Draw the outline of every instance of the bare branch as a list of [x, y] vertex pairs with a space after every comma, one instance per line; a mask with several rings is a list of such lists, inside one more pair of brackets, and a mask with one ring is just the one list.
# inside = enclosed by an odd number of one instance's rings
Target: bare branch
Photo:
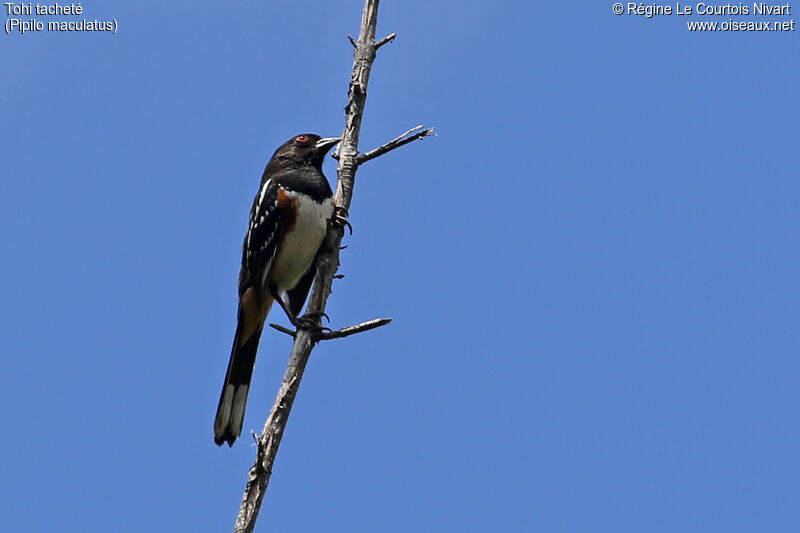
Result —
[[[235, 533], [252, 533], [265, 491], [270, 480], [272, 469], [283, 432], [314, 343], [311, 332], [302, 329], [294, 335], [294, 343], [283, 381], [270, 414], [259, 437], [257, 457], [250, 471], [234, 529]], [[375, 57], [375, 33], [379, 0], [365, 0], [359, 36], [354, 52], [354, 61], [348, 93], [348, 103], [346, 107], [346, 121], [341, 144], [336, 193], [334, 201], [340, 213], [347, 213], [351, 202], [357, 164], [358, 142], [370, 71]], [[318, 258], [316, 275], [308, 305], [308, 313], [320, 313], [324, 312], [334, 276], [339, 266], [339, 254], [343, 232], [342, 225], [330, 224], [327, 251]]]
[[352, 36], [352, 35], [347, 34], [349, 35], [347, 36], [350, 42], [354, 48], [357, 48], [357, 44], [355, 40]]
[[[348, 36], [354, 47], [354, 62], [348, 92], [348, 102], [345, 108], [346, 122], [338, 154], [337, 184], [334, 200], [340, 224], [329, 224], [324, 251], [317, 257], [317, 269], [307, 308], [307, 315], [323, 317], [333, 280], [337, 275], [341, 247], [347, 213], [351, 203], [356, 171], [359, 163], [375, 157], [431, 133], [432, 129], [425, 130], [405, 139], [401, 138], [362, 156], [359, 162], [358, 145], [370, 73], [377, 48], [395, 38], [394, 33], [376, 43], [375, 38], [379, 0], [365, 0], [358, 40]], [[252, 533], [266, 489], [269, 483], [275, 459], [293, 403], [312, 349], [318, 341], [344, 337], [388, 324], [391, 319], [377, 319], [327, 333], [302, 328], [295, 332], [271, 323], [275, 329], [294, 337], [294, 342], [283, 380], [272, 409], [257, 440], [257, 456], [250, 470], [235, 526], [234, 533]]]
[[391, 34], [385, 37], [379, 41], [375, 44], [375, 49], [376, 51], [384, 45], [390, 42], [394, 41], [397, 35], [396, 33], [391, 33]]
[[322, 334], [318, 338], [319, 341], [341, 338], [378, 328], [391, 322], [391, 318], [382, 318], [380, 319], [375, 319], [361, 323], [357, 325], [351, 326], [334, 331]]
[[[312, 331], [312, 339], [316, 342], [341, 338], [347, 337], [355, 334], [368, 331], [388, 324], [393, 320], [389, 318], [381, 318], [369, 320], [353, 326], [349, 326], [338, 330], [329, 330], [326, 332], [322, 331], [329, 328], [318, 331]], [[297, 334], [297, 332], [275, 323], [270, 323], [269, 326], [280, 332], [295, 338]]]
[[424, 125], [418, 125], [383, 145], [358, 156], [356, 159], [358, 165], [385, 154], [395, 149], [427, 136], [431, 136], [435, 128], [430, 128], [417, 132], [409, 137], [405, 137], [413, 132], [422, 128]]

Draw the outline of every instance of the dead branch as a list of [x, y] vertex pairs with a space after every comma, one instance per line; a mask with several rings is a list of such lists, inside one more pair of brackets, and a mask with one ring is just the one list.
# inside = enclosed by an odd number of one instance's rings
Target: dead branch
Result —
[[[358, 40], [350, 39], [354, 46], [354, 62], [348, 92], [348, 103], [346, 107], [346, 122], [339, 150], [339, 162], [335, 200], [336, 212], [340, 222], [330, 224], [324, 253], [318, 259], [316, 276], [309, 299], [307, 313], [311, 316], [323, 317], [333, 281], [337, 276], [341, 246], [346, 218], [351, 202], [358, 160], [358, 144], [371, 68], [378, 48], [394, 39], [394, 33], [376, 43], [375, 38], [379, 0], [365, 0]], [[336, 331], [324, 332], [319, 317], [316, 329], [300, 328], [295, 332], [277, 325], [271, 325], [277, 329], [294, 337], [294, 342], [285, 374], [273, 407], [257, 440], [257, 453], [255, 461], [250, 470], [234, 529], [234, 533], [251, 533], [270, 479], [275, 459], [287, 421], [312, 349], [318, 341], [344, 337], [379, 327], [389, 323], [391, 319], [376, 319]], [[364, 162], [430, 133], [426, 130], [408, 138], [396, 139], [361, 157]], [[369, 153], [382, 151], [364, 159]]]

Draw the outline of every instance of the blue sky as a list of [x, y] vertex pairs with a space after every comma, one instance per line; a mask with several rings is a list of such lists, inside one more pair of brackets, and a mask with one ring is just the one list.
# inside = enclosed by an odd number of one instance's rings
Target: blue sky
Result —
[[[328, 309], [334, 328], [385, 315], [395, 320], [380, 330], [318, 346], [312, 357], [279, 454], [256, 531], [787, 532], [800, 529], [800, 431], [798, 427], [798, 216], [797, 124], [800, 117], [797, 33], [688, 32], [684, 16], [615, 16], [610, 2], [509, 3], [408, 1], [381, 4], [378, 34], [399, 33], [396, 41], [382, 49], [372, 73], [360, 147], [366, 151], [418, 123], [435, 126], [439, 135], [368, 163], [358, 173], [351, 216], [354, 227]], [[359, 31], [361, 0], [311, 3], [83, 2], [83, 19], [118, 19], [118, 33], [2, 34], [0, 228], [0, 397], [5, 408], [0, 485], [0, 528], [4, 531], [222, 531], [231, 530], [254, 449], [245, 433], [232, 449], [215, 447], [210, 431], [235, 325], [236, 279], [248, 211], [264, 166], [275, 147], [298, 132], [340, 133], [353, 54], [345, 36]], [[263, 336], [244, 428], [260, 430], [281, 380], [290, 347], [288, 338], [272, 330]], [[763, 19], [722, 16], [691, 20]], [[324, 169], [334, 179], [335, 161]]]

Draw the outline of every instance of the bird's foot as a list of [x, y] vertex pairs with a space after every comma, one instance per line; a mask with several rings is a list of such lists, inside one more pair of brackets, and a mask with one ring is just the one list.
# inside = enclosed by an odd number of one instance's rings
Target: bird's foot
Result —
[[319, 334], [332, 331], [330, 328], [322, 326], [320, 323], [323, 316], [330, 321], [329, 317], [324, 313], [306, 313], [305, 315], [298, 317], [290, 318], [291, 321], [295, 328], [308, 330], [314, 334]]
[[330, 322], [330, 317], [324, 312], [321, 311], [317, 312], [308, 312], [300, 318], [308, 318], [315, 321], [320, 320], [320, 322], [323, 317], [327, 322]]
[[333, 223], [344, 230], [345, 226], [349, 231], [350, 235], [354, 234], [353, 233], [353, 228], [348, 219], [349, 215], [348, 211], [342, 207], [336, 207], [333, 218]]

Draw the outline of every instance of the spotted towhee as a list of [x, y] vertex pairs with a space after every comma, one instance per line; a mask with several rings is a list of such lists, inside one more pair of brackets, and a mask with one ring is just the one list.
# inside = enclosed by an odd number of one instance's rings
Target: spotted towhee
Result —
[[247, 397], [260, 337], [267, 316], [274, 301], [278, 302], [295, 326], [314, 277], [316, 257], [326, 234], [328, 221], [334, 216], [332, 189], [322, 171], [323, 158], [340, 138], [323, 138], [314, 134], [300, 134], [286, 142], [276, 150], [265, 169], [251, 209], [248, 229], [244, 240], [242, 262], [238, 283], [238, 320], [229, 362], [214, 423], [214, 440], [217, 445], [227, 442], [230, 447], [241, 433]]

